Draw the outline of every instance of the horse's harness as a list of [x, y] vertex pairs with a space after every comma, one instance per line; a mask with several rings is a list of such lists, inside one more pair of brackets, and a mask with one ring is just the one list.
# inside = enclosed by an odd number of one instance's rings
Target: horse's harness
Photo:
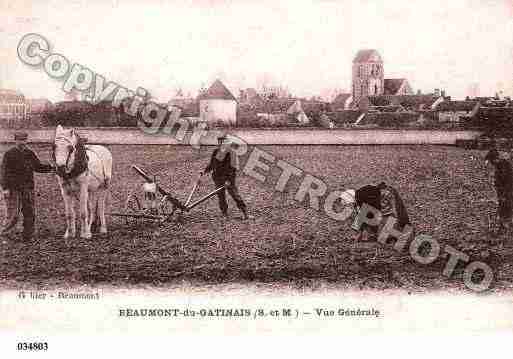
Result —
[[[76, 151], [76, 145], [69, 139], [65, 137], [60, 136], [55, 138], [55, 141], [60, 140], [62, 140], [66, 142], [70, 145], [71, 149], [68, 153], [65, 164], [65, 168], [67, 168], [69, 163], [70, 158], [72, 153]], [[82, 169], [81, 172], [77, 174], [76, 175], [76, 176], [71, 176], [71, 171], [69, 175], [65, 173], [62, 175], [58, 173], [57, 173], [61, 178], [66, 179], [65, 177], [71, 177], [67, 179], [70, 179], [77, 176], [82, 173], [83, 171]], [[55, 153], [56, 148], [56, 144], [54, 142], [52, 154], [52, 158], [55, 162], [56, 158]]]
[[[86, 172], [94, 177], [99, 183], [103, 183], [103, 185], [107, 186], [107, 180], [105, 172], [105, 167], [101, 158], [93, 149], [85, 147], [82, 143], [78, 146], [73, 143], [73, 141], [66, 137], [59, 136], [54, 139], [57, 140], [63, 140], [71, 146], [71, 150], [68, 152], [65, 164], [65, 168], [67, 168], [69, 163], [70, 158], [72, 153], [77, 152], [74, 165], [70, 172], [61, 174], [56, 171], [57, 175], [63, 179], [65, 183], [69, 184], [70, 180], [77, 177], [83, 173]], [[91, 171], [89, 171], [88, 164], [89, 158], [86, 151], [94, 152], [98, 157], [102, 163], [103, 180], [97, 176]], [[56, 144], [53, 145], [52, 157], [55, 162], [55, 154]], [[77, 155], [79, 155], [81, 160], [77, 161]], [[78, 142], [82, 140], [77, 136]]]

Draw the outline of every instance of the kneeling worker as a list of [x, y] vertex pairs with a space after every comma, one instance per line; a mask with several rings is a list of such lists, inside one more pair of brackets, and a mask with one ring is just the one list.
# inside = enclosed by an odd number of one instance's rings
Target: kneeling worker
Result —
[[[226, 189], [235, 202], [238, 208], [243, 214], [244, 219], [248, 219], [247, 210], [246, 205], [238, 192], [236, 184], [236, 172], [238, 168], [238, 157], [230, 152], [228, 143], [224, 143], [227, 139], [225, 135], [218, 136], [218, 147], [213, 152], [209, 163], [203, 172], [199, 173], [201, 177], [206, 173], [212, 172], [212, 178], [217, 188], [226, 185]], [[224, 216], [227, 217], [227, 211], [228, 207], [226, 199], [226, 191], [224, 190], [218, 192], [219, 207]]]
[[[397, 190], [384, 182], [380, 182], [377, 186], [369, 185], [362, 187], [355, 191], [355, 210], [358, 212], [364, 203], [370, 206], [381, 213], [382, 217], [382, 224], [389, 216], [394, 217], [397, 221], [395, 226], [397, 230], [402, 230], [407, 225], [411, 226], [411, 225], [406, 208]], [[359, 234], [356, 239], [359, 240], [361, 239], [366, 240], [368, 235], [372, 241], [373, 240], [377, 239], [378, 231], [379, 226], [363, 224], [360, 229]], [[370, 218], [374, 217], [372, 211], [370, 214]]]
[[402, 199], [398, 191], [394, 188], [388, 185], [384, 182], [382, 182], [377, 186], [380, 190], [381, 195], [381, 199], [382, 215], [386, 217], [390, 216], [395, 218], [397, 221], [397, 225], [399, 229], [403, 229], [407, 225], [411, 226], [411, 224], [406, 208]]
[[[356, 211], [358, 214], [363, 204], [366, 204], [376, 210], [381, 211], [381, 195], [380, 190], [377, 186], [371, 185], [367, 185], [360, 188], [355, 191], [355, 201], [354, 205]], [[377, 225], [368, 225], [364, 222], [361, 226], [359, 233], [355, 239], [358, 240], [368, 240], [366, 239], [376, 240], [377, 237], [378, 227]], [[375, 217], [371, 211], [369, 218]]]

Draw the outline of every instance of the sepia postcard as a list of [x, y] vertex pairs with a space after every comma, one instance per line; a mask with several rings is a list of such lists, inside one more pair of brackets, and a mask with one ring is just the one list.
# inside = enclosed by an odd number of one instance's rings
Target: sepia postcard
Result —
[[[264, 348], [268, 355], [329, 356], [325, 348], [299, 350], [305, 336], [329, 338], [340, 347], [351, 346], [343, 355], [382, 356], [386, 338], [425, 333], [450, 345], [447, 335], [503, 335], [513, 330], [513, 2], [509, 0], [406, 1], [292, 0], [281, 1], [165, 0], [0, 0], [0, 354], [9, 357], [31, 351], [54, 357], [80, 355], [141, 357], [156, 344], [198, 349], [205, 357], [220, 348], [223, 355], [252, 356]], [[224, 338], [242, 336], [265, 337], [286, 352], [240, 339], [241, 350], [225, 351]], [[458, 348], [453, 355], [493, 355], [475, 342], [476, 347]], [[407, 343], [418, 358], [429, 354], [427, 342]], [[290, 335], [286, 344], [276, 338]]]

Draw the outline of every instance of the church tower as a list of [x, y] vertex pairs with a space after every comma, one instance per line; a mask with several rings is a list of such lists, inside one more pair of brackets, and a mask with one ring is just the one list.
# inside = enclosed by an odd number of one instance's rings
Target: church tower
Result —
[[358, 52], [353, 60], [352, 71], [352, 89], [353, 103], [358, 103], [362, 97], [378, 95], [382, 95], [384, 92], [384, 72], [382, 59], [379, 53], [373, 49], [359, 50]]

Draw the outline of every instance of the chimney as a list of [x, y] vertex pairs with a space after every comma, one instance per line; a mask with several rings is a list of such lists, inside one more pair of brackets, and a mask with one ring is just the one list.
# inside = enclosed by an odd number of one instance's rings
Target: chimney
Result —
[[446, 94], [446, 91], [445, 90], [441, 90], [441, 97], [445, 98]]
[[417, 90], [417, 95], [422, 95], [422, 93], [420, 89]]
[[436, 97], [440, 97], [440, 89], [436, 88], [434, 91], [434, 94]]

